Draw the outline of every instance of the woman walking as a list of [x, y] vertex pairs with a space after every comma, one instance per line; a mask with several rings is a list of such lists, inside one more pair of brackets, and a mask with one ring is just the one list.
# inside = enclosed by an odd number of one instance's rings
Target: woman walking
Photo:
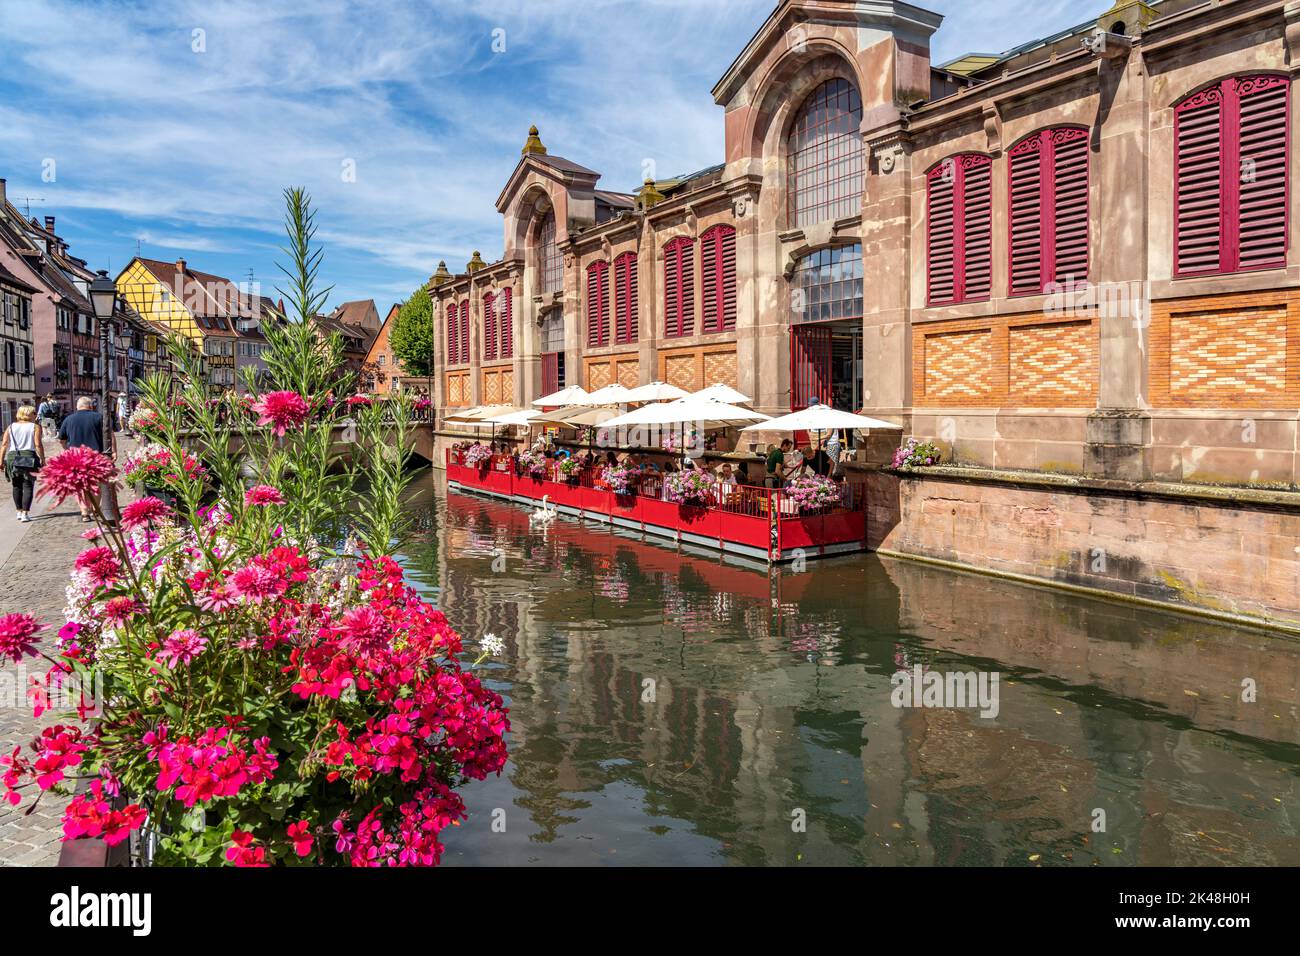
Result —
[[19, 522], [28, 522], [34, 491], [37, 471], [44, 463], [43, 435], [41, 425], [37, 422], [36, 409], [28, 404], [18, 409], [15, 422], [6, 429], [0, 444], [0, 458], [3, 462], [6, 476], [12, 484], [13, 498]]

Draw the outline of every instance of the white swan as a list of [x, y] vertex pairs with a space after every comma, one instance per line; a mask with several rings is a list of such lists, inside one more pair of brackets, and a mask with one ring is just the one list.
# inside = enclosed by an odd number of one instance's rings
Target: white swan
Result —
[[529, 517], [530, 525], [538, 524], [547, 525], [553, 521], [557, 516], [558, 512], [555, 506], [549, 504], [549, 495], [544, 495], [540, 506], [531, 513]]

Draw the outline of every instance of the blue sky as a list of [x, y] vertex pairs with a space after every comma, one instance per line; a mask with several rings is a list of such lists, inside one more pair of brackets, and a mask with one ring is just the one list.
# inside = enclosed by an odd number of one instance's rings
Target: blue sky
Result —
[[[0, 174], [19, 209], [30, 196], [32, 216], [56, 215], [58, 231], [93, 268], [121, 269], [136, 252], [168, 261], [182, 256], [195, 268], [243, 280], [251, 269], [267, 294], [276, 282], [282, 232], [280, 189], [304, 185], [314, 196], [333, 302], [374, 297], [382, 312], [426, 279], [441, 258], [458, 272], [476, 248], [490, 261], [501, 255], [502, 227], [493, 202], [515, 164], [529, 124], [536, 123], [549, 150], [601, 171], [606, 189], [635, 189], [649, 160], [661, 179], [722, 161], [722, 114], [709, 90], [771, 10], [776, 0], [351, 0], [171, 2], [0, 0]], [[933, 44], [934, 63], [971, 51], [999, 51], [1076, 24], [1110, 5], [1067, 0], [932, 0], [922, 4], [948, 17]], [[354, 181], [344, 180], [348, 161], [355, 165]]]

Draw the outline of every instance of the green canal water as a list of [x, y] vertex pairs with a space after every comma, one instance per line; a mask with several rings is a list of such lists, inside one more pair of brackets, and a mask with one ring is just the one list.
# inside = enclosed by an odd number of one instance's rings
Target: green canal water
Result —
[[[525, 507], [446, 490], [442, 472], [422, 475], [410, 495], [420, 529], [403, 556], [412, 578], [473, 646], [487, 632], [504, 639], [505, 653], [480, 671], [511, 707], [510, 761], [502, 775], [465, 787], [470, 820], [445, 834], [447, 865], [1300, 865], [1300, 644], [1287, 638], [869, 555], [811, 563], [804, 573], [758, 571], [563, 516], [546, 530], [530, 530]], [[998, 713], [989, 718], [968, 707], [895, 707], [891, 675], [920, 666], [925, 673], [975, 672], [998, 675]], [[1244, 680], [1258, 688], [1256, 701], [1242, 701]]]

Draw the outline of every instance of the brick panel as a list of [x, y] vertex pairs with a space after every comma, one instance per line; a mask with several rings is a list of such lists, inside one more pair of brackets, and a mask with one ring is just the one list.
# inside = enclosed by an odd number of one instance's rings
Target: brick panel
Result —
[[1098, 387], [1098, 354], [1095, 332], [1091, 321], [1014, 326], [1009, 327], [1008, 361], [1009, 365], [1008, 397], [1015, 403], [1057, 406], [1086, 400], [1089, 405], [1095, 403]]
[[737, 388], [738, 364], [734, 343], [721, 346], [709, 346], [663, 351], [659, 354], [660, 380], [690, 391], [694, 391], [711, 384], [722, 383]]
[[687, 391], [694, 391], [704, 386], [697, 384], [695, 355], [672, 355], [664, 357], [664, 367], [665, 371], [663, 380]]
[[1300, 403], [1300, 290], [1278, 290], [1156, 302], [1151, 311], [1149, 363], [1151, 404], [1156, 407], [1185, 406], [1263, 408], [1293, 408]]
[[992, 331], [986, 329], [938, 334], [925, 337], [925, 393], [929, 397], [952, 401], [987, 399], [993, 394]]

